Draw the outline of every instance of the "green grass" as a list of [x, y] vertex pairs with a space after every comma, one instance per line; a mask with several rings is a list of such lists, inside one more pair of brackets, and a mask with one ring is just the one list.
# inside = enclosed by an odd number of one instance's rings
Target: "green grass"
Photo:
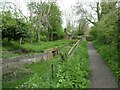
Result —
[[68, 53], [69, 49], [70, 51], [71, 45], [66, 45], [65, 47], [60, 49], [59, 51], [62, 53]]
[[[5, 71], [7, 70], [4, 71], [3, 70], [4, 74], [2, 76], [2, 87], [5, 88], [11, 88], [15, 87], [19, 84], [21, 84], [25, 82], [27, 79], [28, 81], [31, 75], [32, 77], [32, 74], [30, 70], [28, 69], [23, 68], [22, 64], [21, 66], [13, 66], [13, 68], [8, 69], [10, 70]], [[6, 71], [6, 73], [4, 72]]]
[[69, 40], [56, 40], [58, 41], [45, 42], [37, 43], [33, 43], [32, 45], [28, 43], [27, 45], [27, 43], [22, 45], [23, 48], [27, 50], [30, 50], [34, 52], [42, 52], [46, 49], [52, 48], [52, 47], [65, 46], [63, 45], [68, 44], [72, 42]]
[[[53, 58], [52, 58], [49, 60], [37, 63], [34, 63], [21, 66], [22, 69], [23, 67], [28, 70], [29, 70], [31, 74], [28, 74], [28, 76], [25, 72], [24, 75], [25, 76], [20, 76], [22, 72], [16, 75], [18, 76], [16, 76], [17, 78], [16, 80], [12, 78], [9, 78], [11, 79], [8, 78], [12, 76], [14, 71], [13, 71], [9, 74], [3, 76], [6, 78], [3, 78], [3, 88], [12, 88], [19, 87], [19, 85], [22, 85], [26, 83], [26, 82], [28, 83], [29, 81], [29, 87], [31, 84], [34, 85], [34, 83], [40, 83], [38, 84], [43, 83], [47, 81], [39, 81], [38, 77], [39, 78], [42, 78], [42, 80], [46, 80], [46, 78], [48, 82], [48, 79], [50, 83], [51, 79], [51, 64], [55, 64], [57, 65], [60, 59], [60, 58], [61, 57], [57, 56]], [[9, 81], [12, 81], [10, 84]], [[18, 70], [17, 70], [18, 72], [20, 71]], [[31, 80], [32, 78], [32, 82]]]
[[69, 88], [89, 88], [89, 82], [88, 78], [89, 74], [88, 56], [86, 46], [86, 42], [81, 42], [81, 43], [76, 50], [73, 57], [68, 58], [68, 60], [60, 66], [59, 65], [57, 76], [59, 79], [57, 83], [56, 87]]
[[0, 44], [0, 59], [2, 59], [2, 46]]
[[97, 50], [100, 54], [106, 63], [110, 68], [116, 80], [118, 81], [118, 79], [120, 76], [120, 70], [118, 65], [119, 63], [118, 55], [119, 55], [117, 51], [118, 51], [116, 47], [112, 45], [106, 45], [96, 42], [94, 42], [94, 45]]
[[[24, 55], [28, 55], [32, 53], [39, 53], [43, 52], [47, 49], [57, 47], [61, 47], [68, 44], [75, 42], [75, 40], [69, 41], [71, 40], [63, 40], [65, 39], [61, 40], [47, 42], [42, 42], [42, 41], [39, 43], [35, 43], [29, 44], [31, 43], [25, 43], [21, 45], [20, 46], [17, 42], [13, 41], [9, 43], [8, 43], [4, 41], [3, 40], [2, 48], [2, 52], [3, 50], [2, 54], [2, 58], [4, 59], [8, 58], [13, 57]], [[20, 53], [16, 52], [18, 50], [21, 49], [29, 52], [25, 52], [23, 53], [24, 52]]]
[[[69, 58], [64, 61], [61, 60], [60, 56], [57, 56], [49, 60], [37, 63], [34, 63], [30, 65], [25, 65], [24, 67], [30, 70], [33, 74], [29, 79], [29, 80], [24, 81], [24, 83], [22, 84], [17, 84], [19, 85], [15, 87], [24, 87], [22, 86], [26, 83], [27, 84], [29, 88], [88, 88], [89, 86], [89, 82], [88, 78], [89, 74], [88, 65], [88, 57], [87, 53], [86, 44], [85, 42], [81, 42], [81, 43], [78, 48], [77, 48], [73, 57]], [[54, 76], [55, 75], [54, 79], [52, 79], [52, 73], [51, 64], [54, 64], [55, 70]], [[68, 50], [67, 48], [66, 51]]]
[[[8, 80], [4, 80], [3, 87], [4, 88], [16, 88], [14, 87], [19, 88], [24, 87], [25, 84], [27, 84], [27, 87], [30, 88], [89, 88], [89, 82], [88, 78], [89, 74], [88, 55], [87, 53], [86, 42], [81, 42], [79, 46], [77, 48], [73, 56], [74, 57], [69, 57], [64, 61], [62, 61], [59, 55], [58, 55], [54, 57], [49, 60], [41, 62], [29, 64], [22, 66], [26, 69], [28, 70], [33, 74], [26, 75], [25, 73], [23, 77], [18, 76], [16, 77], [20, 77], [16, 80], [11, 80], [14, 82], [10, 83], [6, 81]], [[55, 71], [54, 76], [55, 76], [53, 80], [52, 77], [52, 70], [51, 65], [54, 64]], [[63, 53], [68, 52], [68, 51], [71, 46], [67, 47], [65, 47], [61, 50]], [[7, 79], [6, 77], [5, 79]], [[5, 81], [7, 82], [4, 82]]]
[[3, 51], [2, 54], [1, 58], [5, 59], [7, 58], [14, 57], [12, 56], [16, 57], [21, 55], [23, 54], [18, 54], [11, 51]]
[[[43, 62], [35, 63], [34, 63], [30, 65], [25, 65], [25, 67], [24, 66], [24, 65], [18, 68], [27, 68], [25, 69], [30, 70], [32, 69], [32, 74], [27, 75], [25, 72], [23, 77], [22, 75], [21, 77], [21, 73], [23, 73], [23, 70], [22, 72], [18, 69], [17, 68], [17, 72], [19, 72], [15, 78], [16, 78], [18, 79], [10, 78], [9, 77], [13, 76], [14, 70], [11, 71], [13, 72], [6, 74], [8, 75], [3, 75], [4, 79], [3, 77], [3, 85], [2, 83], [4, 89], [5, 88], [13, 88], [17, 87], [17, 86], [22, 84], [26, 82], [31, 78], [35, 76], [33, 75], [37, 72], [39, 72], [39, 75], [37, 76], [42, 75], [42, 73], [46, 73], [47, 71], [47, 75], [49, 75], [47, 76], [44, 74], [43, 77], [50, 77], [49, 76], [50, 75], [51, 75], [50, 69], [48, 68], [51, 68], [51, 64], [54, 63], [54, 64], [59, 62], [60, 58], [60, 56], [56, 56], [58, 57], [55, 57], [49, 60]], [[64, 51], [63, 50], [63, 48], [61, 48], [60, 52], [66, 52], [71, 46], [68, 48], [65, 47]], [[64, 41], [63, 44], [64, 46]], [[35, 42], [34, 44], [36, 44]], [[12, 82], [9, 82], [10, 81]]]

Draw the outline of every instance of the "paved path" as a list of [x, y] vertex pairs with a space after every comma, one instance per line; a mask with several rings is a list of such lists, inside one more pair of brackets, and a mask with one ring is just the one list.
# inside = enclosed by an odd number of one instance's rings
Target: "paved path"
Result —
[[91, 74], [90, 75], [90, 79], [91, 85], [90, 83], [90, 88], [117, 88], [118, 87], [117, 83], [113, 77], [112, 74], [109, 69], [105, 64], [103, 60], [102, 59], [93, 46], [94, 45], [90, 42], [88, 42], [87, 46], [88, 50], [89, 59]]

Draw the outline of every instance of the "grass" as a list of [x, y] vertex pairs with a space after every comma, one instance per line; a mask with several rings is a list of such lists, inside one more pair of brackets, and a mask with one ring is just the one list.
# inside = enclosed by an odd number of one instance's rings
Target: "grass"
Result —
[[[15, 77], [18, 79], [11, 80], [13, 79], [9, 79], [12, 81], [8, 81], [8, 79], [2, 79], [4, 80], [6, 81], [2, 81], [2, 88], [15, 88], [17, 85], [22, 84], [26, 81], [29, 80], [30, 76], [31, 76], [33, 75], [28, 75], [24, 74], [24, 76], [19, 77]], [[6, 75], [9, 77], [11, 75]]]
[[[62, 39], [64, 40], [60, 40], [48, 42], [43, 42], [41, 41], [40, 43], [36, 43], [28, 44], [30, 43], [25, 43], [21, 45], [20, 46], [17, 42], [13, 41], [9, 43], [8, 43], [4, 41], [3, 40], [2, 47], [2, 58], [4, 59], [8, 58], [13, 57], [24, 55], [28, 55], [32, 53], [39, 53], [43, 52], [47, 49], [55, 47], [63, 47], [65, 45], [75, 42], [75, 40], [69, 41], [71, 40], [66, 40]], [[23, 51], [25, 52], [16, 52], [20, 50], [19, 49], [25, 50]]]
[[15, 57], [20, 56], [25, 54], [23, 54], [15, 53], [11, 51], [3, 51], [1, 57], [1, 58], [6, 59], [11, 57]]
[[22, 47], [27, 50], [30, 50], [34, 52], [41, 52], [45, 50], [46, 49], [52, 48], [52, 47], [65, 46], [63, 45], [68, 44], [72, 42], [69, 40], [58, 40], [56, 41], [46, 42], [42, 42], [38, 44], [39, 43], [35, 43], [32, 45], [28, 43], [29, 44], [23, 44]]
[[[30, 77], [28, 79], [24, 79], [24, 77], [19, 78], [18, 80], [14, 81], [12, 85], [5, 82], [3, 86], [5, 87], [9, 87], [13, 88], [18, 87], [16, 88], [24, 87], [25, 83], [26, 84], [28, 88], [88, 88], [89, 86], [89, 82], [88, 78], [89, 74], [88, 55], [87, 53], [86, 42], [81, 42], [81, 43], [77, 48], [73, 57], [69, 58], [69, 56], [66, 60], [62, 61], [59, 55], [46, 61], [24, 65], [24, 69], [25, 68], [31, 71], [32, 74], [31, 75], [27, 75]], [[52, 79], [52, 70], [51, 65], [54, 64], [54, 68], [55, 72], [54, 75], [54, 79]], [[64, 52], [64, 53], [68, 51], [70, 47], [68, 48], [65, 47], [64, 50], [60, 50]]]
[[[53, 58], [52, 58], [49, 60], [37, 63], [34, 63], [21, 66], [22, 69], [23, 67], [28, 70], [32, 72], [29, 72], [32, 74], [28, 74], [24, 73], [24, 76], [18, 76], [21, 75], [22, 72], [18, 74], [17, 74], [16, 78], [18, 79], [14, 80], [13, 78], [10, 78], [10, 80], [9, 79], [10, 76], [13, 75], [14, 71], [10, 74], [8, 74], [4, 76], [6, 78], [3, 78], [3, 88], [14, 88], [20, 86], [18, 85], [22, 85], [26, 83], [27, 82], [28, 84], [28, 81], [30, 86], [32, 82], [33, 86], [35, 82], [36, 83], [39, 83], [37, 82], [41, 83], [43, 81], [40, 82], [38, 78], [41, 77], [42, 79], [43, 80], [47, 78], [47, 80], [50, 79], [49, 82], [51, 81], [51, 69], [50, 71], [51, 67], [51, 64], [58, 64], [58, 63], [60, 59], [60, 58], [61, 57], [57, 56]], [[32, 81], [30, 80], [35, 78], [37, 80], [32, 80]], [[13, 82], [8, 83], [10, 82], [8, 81], [12, 81]], [[18, 70], [17, 70], [18, 72], [20, 71]]]
[[60, 49], [59, 51], [62, 53], [68, 53], [69, 49], [70, 51], [71, 45], [66, 45], [65, 47]]
[[68, 60], [60, 66], [59, 65], [57, 76], [59, 79], [57, 83], [57, 86], [55, 87], [64, 88], [88, 88], [89, 86], [89, 82], [88, 78], [89, 74], [88, 56], [86, 46], [86, 42], [81, 42], [81, 43], [76, 50], [73, 57], [68, 58]]
[[94, 42], [94, 45], [97, 50], [100, 54], [106, 63], [110, 68], [116, 80], [118, 81], [118, 80], [120, 76], [120, 72], [119, 65], [118, 66], [119, 62], [118, 55], [119, 55], [117, 51], [118, 51], [116, 47], [112, 45], [106, 45], [96, 42]]
[[[41, 75], [45, 78], [46, 77], [50, 77], [51, 78], [49, 75], [52, 75], [51, 74], [51, 72], [49, 68], [51, 68], [51, 64], [54, 63], [52, 64], [57, 64], [59, 62], [60, 58], [60, 56], [59, 56], [52, 58], [49, 60], [43, 62], [35, 63], [34, 63], [30, 65], [29, 64], [24, 66], [24, 65], [20, 67], [19, 68], [18, 70], [17, 68], [17, 76], [14, 77], [13, 75], [15, 74], [13, 74], [16, 70], [13, 70], [9, 73], [5, 75], [3, 75], [3, 84], [2, 82], [3, 88], [13, 88], [17, 87], [17, 86], [22, 84], [28, 81], [29, 81], [30, 78], [34, 77], [34, 75], [36, 72], [40, 72], [39, 73], [38, 77], [40, 75], [41, 77]], [[24, 73], [23, 77], [21, 74], [22, 73], [25, 71], [20, 72], [22, 71], [20, 69], [23, 68], [24, 68], [30, 71], [30, 70], [32, 70], [32, 74], [31, 71], [30, 74]], [[67, 45], [67, 49], [65, 46], [65, 49], [61, 48], [60, 51], [60, 52], [64, 52], [63, 53], [67, 51], [68, 51], [68, 49], [72, 46]], [[42, 73], [47, 73], [46, 72], [48, 73], [45, 75], [45, 74], [43, 76]], [[11, 78], [12, 75], [14, 78]], [[63, 44], [64, 46], [64, 41]], [[36, 44], [35, 42], [34, 44]], [[48, 75], [48, 76], [45, 76], [47, 75]]]
[[2, 59], [2, 46], [0, 44], [0, 59]]

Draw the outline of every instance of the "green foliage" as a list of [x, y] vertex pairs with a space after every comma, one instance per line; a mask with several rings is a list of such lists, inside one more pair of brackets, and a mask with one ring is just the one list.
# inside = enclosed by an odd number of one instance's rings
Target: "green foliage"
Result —
[[[33, 63], [30, 65], [25, 65], [25, 68], [31, 71], [32, 72], [32, 76], [28, 79], [30, 80], [24, 80], [24, 82], [23, 84], [19, 83], [20, 84], [13, 86], [19, 88], [26, 86], [24, 85], [27, 85], [27, 88], [88, 88], [89, 86], [88, 73], [89, 75], [88, 66], [88, 56], [86, 46], [86, 42], [81, 42], [81, 43], [78, 47], [78, 48], [75, 53], [73, 57], [68, 59], [63, 62], [61, 62], [61, 60], [59, 56], [57, 56], [47, 61], [45, 61], [37, 63]], [[55, 75], [54, 79], [52, 79], [52, 75], [51, 64], [54, 64], [55, 71], [54, 75]]]
[[[28, 6], [31, 13], [34, 14], [34, 17], [32, 17], [31, 22], [33, 22], [33, 23], [36, 27], [35, 31], [37, 31], [37, 35], [39, 32], [41, 36], [45, 33], [46, 35], [47, 40], [51, 41], [53, 40], [57, 40], [63, 38], [64, 33], [63, 32], [62, 26], [61, 13], [58, 7], [55, 3], [37, 3], [37, 4], [33, 2], [28, 5]], [[43, 33], [40, 33], [41, 31]], [[37, 38], [39, 36], [38, 34]]]
[[[12, 9], [2, 10], [0, 15], [2, 18], [2, 37], [3, 39], [6, 38], [9, 40], [7, 41], [15, 40], [19, 40], [20, 44], [24, 42], [22, 41], [30, 41], [31, 43], [35, 41], [39, 42], [40, 40], [47, 41], [47, 40], [49, 41], [61, 39], [64, 37], [64, 34], [62, 26], [61, 12], [58, 7], [57, 4], [53, 3], [39, 3], [31, 2], [28, 6], [30, 13], [30, 17], [24, 17], [24, 18], [20, 16], [21, 14], [21, 12], [17, 12], [13, 10], [14, 11], [10, 10]], [[17, 13], [14, 13], [15, 12]], [[27, 19], [28, 18], [30, 19]]]
[[88, 75], [89, 77], [88, 73], [89, 74], [88, 68], [89, 64], [88, 66], [88, 60], [87, 62], [88, 58], [86, 46], [86, 43], [85, 42], [81, 42], [80, 47], [79, 45], [74, 55], [74, 57], [68, 59], [68, 61], [64, 61], [66, 62], [60, 65], [57, 73], [57, 77], [59, 78], [59, 82], [57, 84], [58, 89], [59, 87], [66, 88], [88, 88], [89, 86]]
[[55, 47], [64, 46], [66, 44], [68, 44], [72, 41], [64, 40], [56, 40], [58, 41], [44, 42], [40, 42], [39, 44], [37, 43], [32, 44], [26, 43], [21, 45], [25, 50], [29, 50], [33, 52], [42, 52], [47, 49]]
[[24, 38], [28, 36], [27, 30], [28, 30], [27, 26], [28, 24], [23, 21], [25, 20], [21, 19], [18, 19], [14, 17], [13, 16], [11, 12], [12, 11], [8, 11], [6, 12], [2, 12], [1, 17], [2, 15], [2, 38], [5, 39], [3, 38], [8, 38], [8, 40], [12, 40], [10, 39], [16, 40], [20, 39], [22, 36]]
[[79, 33], [79, 26], [76, 26], [72, 34], [75, 36], [77, 36]]
[[103, 19], [99, 22], [98, 21], [94, 27], [92, 27], [91, 33], [95, 39], [96, 40], [99, 42], [103, 43], [104, 44], [114, 44], [114, 46], [117, 42], [118, 30], [118, 22], [117, 24], [118, 20], [118, 16], [115, 14], [119, 14], [116, 12], [118, 12], [116, 9], [115, 11], [111, 11], [111, 12], [105, 15], [104, 15]]
[[[8, 58], [17, 56], [30, 54], [33, 53], [38, 53], [43, 52], [47, 49], [57, 47], [61, 47], [65, 45], [67, 45], [75, 41], [63, 40], [65, 39], [61, 40], [60, 40], [48, 42], [32, 43], [34, 44], [25, 43], [21, 45], [14, 41], [8, 42], [7, 42], [4, 40], [2, 44], [2, 48], [3, 52], [2, 58]], [[21, 53], [17, 52], [19, 53], [15, 52], [18, 50], [23, 50], [28, 52], [19, 52]]]
[[[2, 88], [15, 88], [15, 86], [18, 86], [16, 85], [24, 83], [25, 80], [29, 80], [30, 76], [32, 76], [32, 73], [28, 70], [24, 68], [21, 66], [22, 67], [17, 68], [19, 67], [13, 69], [12, 67], [8, 72], [8, 73], [2, 75]], [[15, 76], [15, 74], [16, 74], [16, 75]]]
[[84, 31], [79, 28], [81, 27], [77, 26], [74, 31], [73, 34], [75, 36], [77, 36], [84, 35]]
[[115, 10], [116, 8], [116, 4], [117, 0], [114, 0], [114, 2], [108, 2], [110, 1], [106, 2], [102, 1], [100, 5], [102, 10], [101, 11], [101, 16], [104, 17], [104, 15], [110, 12], [110, 10]]
[[[48, 29], [48, 32], [51, 34], [52, 34], [49, 38], [49, 39], [56, 40], [62, 37], [63, 37], [64, 33], [63, 34], [62, 24], [61, 13], [57, 5], [55, 4], [53, 4], [51, 5], [50, 14], [49, 20], [51, 27], [52, 28]], [[52, 29], [52, 30], [51, 31], [51, 29]], [[50, 30], [50, 33], [49, 31]]]
[[100, 43], [96, 42], [94, 42], [94, 44], [96, 48], [103, 58], [110, 68], [113, 73], [113, 74], [115, 77], [118, 82], [118, 80], [120, 76], [120, 72], [119, 65], [118, 66], [119, 62], [119, 57], [118, 59], [119, 53], [116, 51], [118, 51], [116, 47], [111, 45], [104, 45]]
[[83, 35], [85, 34], [85, 33], [88, 29], [88, 23], [85, 19], [81, 19], [79, 20], [79, 24], [80, 25], [76, 26], [74, 33], [73, 31], [73, 35], [80, 35], [78, 36]]
[[110, 68], [113, 73], [114, 77], [115, 75], [116, 80], [119, 80], [120, 78], [120, 74], [118, 66], [119, 61], [118, 56], [119, 56], [118, 51], [118, 46], [119, 44], [118, 39], [119, 35], [118, 28], [118, 24], [119, 18], [120, 20], [118, 13], [119, 15], [119, 11], [117, 7], [116, 9], [115, 3], [116, 5], [116, 2], [103, 2], [101, 3], [102, 7], [102, 11], [101, 13], [102, 17], [100, 21], [96, 23], [97, 24], [90, 29], [92, 29], [91, 32], [91, 36], [92, 34], [95, 40], [95, 43], [94, 44], [96, 48], [99, 52], [103, 58]]
[[88, 35], [87, 37], [86, 35], [86, 40], [89, 41], [93, 41], [94, 40], [93, 36]]
[[67, 22], [66, 32], [67, 30], [67, 32], [71, 32], [71, 23], [69, 22]]

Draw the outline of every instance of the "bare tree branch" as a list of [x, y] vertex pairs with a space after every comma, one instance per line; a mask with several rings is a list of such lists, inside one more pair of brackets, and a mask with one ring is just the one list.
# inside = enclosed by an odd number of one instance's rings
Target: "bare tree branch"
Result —
[[87, 17], [86, 15], [86, 20], [87, 20], [94, 25], [95, 25], [95, 22], [94, 22], [87, 18]]

